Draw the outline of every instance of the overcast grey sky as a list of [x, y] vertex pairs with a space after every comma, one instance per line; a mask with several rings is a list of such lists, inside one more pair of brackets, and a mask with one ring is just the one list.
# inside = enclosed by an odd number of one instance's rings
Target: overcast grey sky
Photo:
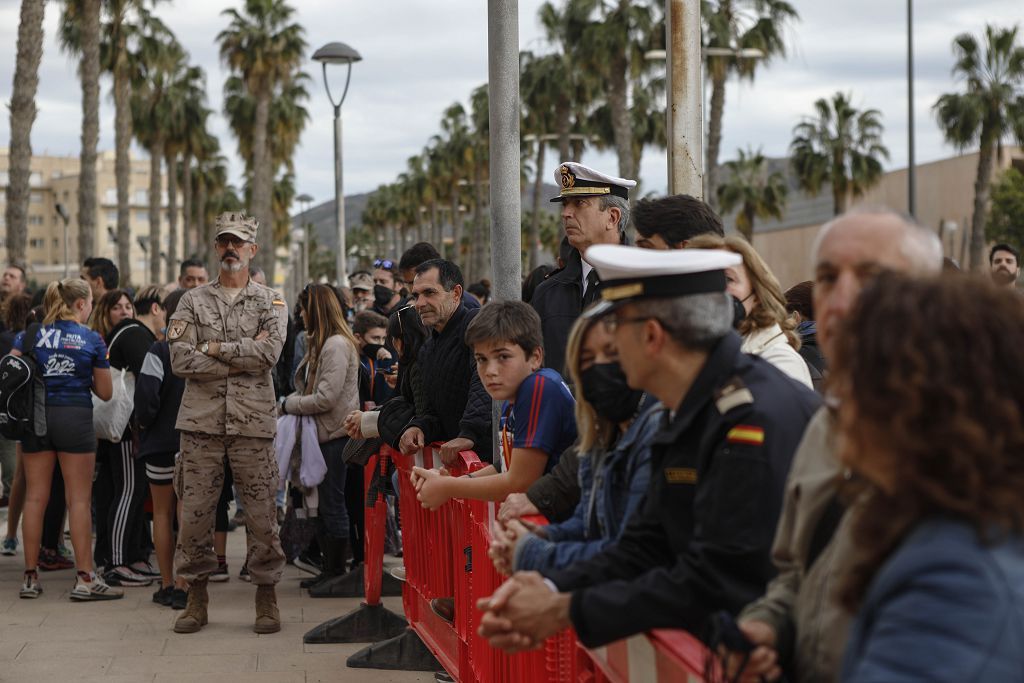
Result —
[[[347, 42], [360, 51], [365, 60], [354, 67], [351, 88], [344, 107], [345, 190], [351, 193], [368, 191], [395, 178], [409, 156], [418, 153], [437, 130], [442, 111], [456, 99], [468, 104], [469, 91], [487, 80], [486, 1], [477, 0], [294, 0], [298, 21], [305, 26], [311, 52], [332, 39]], [[882, 110], [891, 168], [905, 166], [907, 130], [905, 4], [896, 0], [790, 0], [802, 17], [789, 31], [790, 55], [763, 67], [754, 84], [728, 83], [722, 159], [729, 159], [739, 147], [762, 147], [768, 155], [785, 155], [794, 123], [811, 111], [812, 102], [840, 90], [852, 92], [855, 105]], [[955, 150], [943, 143], [930, 109], [938, 95], [958, 87], [950, 77], [952, 38], [961, 31], [981, 32], [986, 22], [1009, 26], [1023, 17], [1021, 0], [919, 0], [915, 5], [917, 162], [949, 157]], [[46, 39], [32, 140], [36, 154], [78, 155], [80, 129], [80, 90], [73, 62], [58, 49], [55, 36], [60, 4], [46, 3]], [[231, 161], [232, 181], [238, 184], [241, 165], [235, 153], [236, 146], [220, 114], [222, 85], [226, 74], [217, 57], [216, 34], [228, 24], [221, 11], [234, 4], [225, 0], [175, 0], [161, 2], [156, 10], [206, 72], [210, 105], [216, 112], [211, 125]], [[297, 189], [321, 201], [333, 196], [332, 112], [322, 88], [318, 63], [309, 63], [312, 119], [296, 155]], [[19, 1], [0, 0], [0, 101], [9, 102], [14, 67]], [[542, 0], [520, 0], [520, 44], [523, 49], [548, 50], [536, 18]], [[665, 152], [648, 148], [642, 163], [643, 192], [665, 192]], [[104, 78], [101, 106], [101, 150], [113, 147], [113, 114], [109, 78]], [[611, 172], [617, 167], [611, 154], [587, 152], [582, 161]], [[0, 147], [9, 144], [9, 120], [5, 106], [0, 121]]]

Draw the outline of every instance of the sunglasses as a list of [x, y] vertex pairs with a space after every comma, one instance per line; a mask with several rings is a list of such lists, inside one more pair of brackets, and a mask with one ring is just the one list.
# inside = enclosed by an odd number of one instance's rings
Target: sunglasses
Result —
[[234, 248], [240, 248], [245, 245], [251, 243], [247, 240], [244, 240], [238, 237], [220, 236], [215, 239], [216, 246], [223, 248], [233, 247]]
[[415, 310], [415, 306], [413, 304], [409, 304], [399, 309], [396, 313], [398, 317], [400, 335], [404, 337], [404, 331], [402, 317], [402, 313], [409, 310]]
[[386, 259], [376, 259], [373, 264], [374, 269], [382, 269], [390, 271], [394, 269], [395, 265], [393, 261]]

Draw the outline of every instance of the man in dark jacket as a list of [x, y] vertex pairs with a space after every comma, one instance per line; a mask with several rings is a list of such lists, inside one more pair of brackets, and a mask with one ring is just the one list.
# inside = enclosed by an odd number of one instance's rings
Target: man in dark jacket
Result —
[[560, 195], [550, 200], [562, 203], [561, 217], [566, 237], [573, 248], [564, 267], [551, 273], [535, 290], [530, 302], [541, 318], [544, 339], [545, 365], [564, 375], [565, 353], [570, 329], [585, 307], [597, 299], [599, 280], [597, 272], [581, 256], [591, 244], [624, 244], [626, 227], [629, 221], [628, 189], [636, 186], [635, 181], [607, 176], [576, 162], [564, 162], [555, 171], [555, 178], [561, 187]]
[[550, 575], [548, 584], [535, 572], [518, 573], [480, 607], [487, 610], [481, 628], [495, 646], [511, 650], [528, 647], [566, 627], [573, 626], [584, 646], [594, 647], [654, 628], [682, 628], [701, 634], [711, 616], [722, 609], [735, 613], [774, 576], [770, 550], [789, 464], [807, 422], [820, 403], [816, 395], [763, 360], [740, 352], [740, 339], [732, 330], [731, 304], [725, 293], [725, 268], [738, 264], [738, 256], [726, 252], [654, 251], [599, 245], [586, 253], [604, 279], [603, 302], [589, 310], [614, 332], [621, 365], [631, 387], [645, 390], [667, 405], [677, 406], [653, 440], [651, 485], [642, 508], [630, 521], [617, 544], [591, 559]]
[[412, 292], [412, 299], [424, 325], [433, 331], [419, 352], [417, 362], [421, 375], [426, 402], [425, 413], [417, 415], [400, 439], [402, 453], [411, 453], [434, 441], [444, 441], [440, 455], [445, 462], [451, 462], [462, 450], [474, 450], [482, 460], [489, 462], [491, 458], [491, 401], [480, 381], [472, 351], [465, 343], [465, 329], [479, 310], [469, 310], [462, 300], [464, 281], [461, 271], [454, 263], [441, 259], [425, 261], [416, 268]]

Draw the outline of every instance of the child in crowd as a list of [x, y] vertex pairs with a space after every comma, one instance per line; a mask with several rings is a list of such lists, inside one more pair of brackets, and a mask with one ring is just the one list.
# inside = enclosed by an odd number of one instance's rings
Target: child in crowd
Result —
[[448, 477], [446, 472], [414, 467], [412, 477], [421, 504], [428, 509], [435, 509], [452, 498], [465, 498], [500, 502], [510, 493], [524, 491], [537, 479], [555, 466], [561, 453], [576, 441], [575, 402], [561, 375], [549, 368], [543, 368], [543, 349], [540, 317], [528, 304], [510, 301], [493, 303], [483, 308], [466, 329], [466, 344], [473, 348], [481, 381], [493, 400], [504, 401], [501, 440], [504, 468], [499, 474], [493, 465], [462, 477]]

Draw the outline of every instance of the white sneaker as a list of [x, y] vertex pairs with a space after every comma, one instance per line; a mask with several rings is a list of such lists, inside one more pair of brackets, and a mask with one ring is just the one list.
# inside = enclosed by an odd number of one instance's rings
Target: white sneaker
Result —
[[77, 574], [76, 584], [69, 597], [73, 601], [98, 601], [119, 599], [124, 597], [123, 589], [117, 588], [112, 588], [93, 572], [88, 580], [81, 574]]
[[24, 575], [24, 579], [23, 584], [19, 592], [19, 597], [23, 599], [32, 599], [37, 598], [42, 594], [43, 590], [39, 582], [37, 573], [32, 571], [27, 571]]

